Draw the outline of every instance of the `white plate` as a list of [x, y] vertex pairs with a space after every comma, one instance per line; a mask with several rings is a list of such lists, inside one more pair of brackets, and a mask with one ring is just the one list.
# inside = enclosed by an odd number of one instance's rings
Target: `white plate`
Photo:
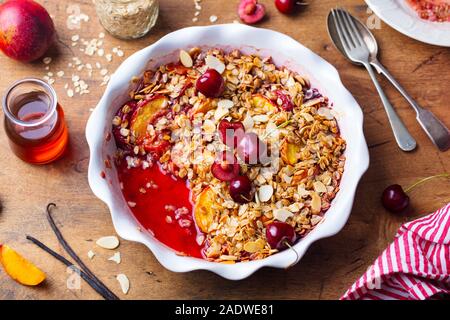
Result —
[[[354, 98], [344, 87], [335, 68], [324, 60], [291, 38], [278, 32], [236, 24], [203, 27], [193, 27], [179, 30], [169, 34], [150, 46], [137, 52], [123, 62], [113, 75], [101, 100], [91, 115], [86, 128], [86, 135], [90, 150], [90, 157], [88, 178], [90, 186], [95, 195], [107, 204], [110, 210], [114, 226], [119, 236], [125, 239], [142, 243], [148, 247], [163, 266], [175, 272], [184, 272], [201, 269], [214, 272], [228, 279], [243, 279], [262, 267], [286, 268], [295, 262], [297, 257], [301, 258], [312, 243], [320, 239], [334, 235], [342, 229], [348, 219], [359, 180], [368, 167], [369, 161], [368, 150], [363, 133], [363, 113]], [[142, 75], [145, 70], [161, 64], [177, 60], [180, 48], [186, 49], [194, 46], [217, 47], [227, 49], [237, 48], [246, 53], [257, 53], [264, 56], [271, 55], [277, 65], [284, 65], [309, 77], [313, 86], [316, 87], [334, 103], [334, 108], [339, 115], [337, 120], [342, 134], [347, 143], [345, 170], [340, 185], [340, 189], [321, 223], [316, 228], [293, 247], [296, 253], [291, 250], [286, 250], [261, 260], [239, 263], [232, 265], [210, 262], [202, 259], [180, 256], [171, 249], [161, 243], [148, 232], [138, 230], [139, 224], [131, 212], [121, 192], [115, 167], [109, 169], [105, 169], [105, 159], [116, 152], [115, 139], [105, 139], [111, 131], [111, 122], [117, 110], [129, 99], [128, 94], [131, 87], [130, 80], [133, 76]], [[101, 178], [102, 172], [106, 172], [106, 178]]]
[[366, 2], [376, 15], [382, 19], [387, 24], [398, 31], [414, 39], [430, 44], [441, 46], [450, 47], [450, 22], [433, 22], [422, 19], [418, 16], [417, 12], [412, 9], [405, 0], [366, 0]]

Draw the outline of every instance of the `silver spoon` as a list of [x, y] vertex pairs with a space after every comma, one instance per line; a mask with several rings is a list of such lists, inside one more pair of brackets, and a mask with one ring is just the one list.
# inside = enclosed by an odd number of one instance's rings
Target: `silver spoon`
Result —
[[[379, 73], [384, 75], [405, 98], [416, 112], [416, 118], [420, 125], [431, 140], [441, 151], [445, 151], [450, 148], [450, 131], [433, 113], [419, 106], [416, 102], [396, 80], [389, 72], [379, 61], [377, 57], [378, 53], [378, 47], [376, 39], [367, 27], [357, 19], [350, 15], [359, 31], [361, 32], [363, 39], [370, 52], [369, 61], [370, 63]], [[327, 19], [328, 32], [334, 44], [341, 53], [348, 59], [357, 65], [362, 65], [351, 60], [346, 54], [338, 34], [330, 12]]]

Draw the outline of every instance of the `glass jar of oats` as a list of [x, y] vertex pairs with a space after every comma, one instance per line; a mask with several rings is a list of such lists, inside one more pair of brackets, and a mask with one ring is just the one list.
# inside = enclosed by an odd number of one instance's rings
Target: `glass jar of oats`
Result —
[[155, 24], [159, 13], [159, 0], [94, 0], [97, 14], [101, 23], [106, 30], [114, 36], [123, 39], [132, 39], [139, 38], [148, 33]]

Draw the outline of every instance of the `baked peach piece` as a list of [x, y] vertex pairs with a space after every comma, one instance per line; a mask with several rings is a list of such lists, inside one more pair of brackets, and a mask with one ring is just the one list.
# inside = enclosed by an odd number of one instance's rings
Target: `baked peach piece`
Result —
[[45, 273], [38, 268], [33, 264], [24, 258], [13, 249], [6, 245], [0, 245], [0, 264], [2, 264], [5, 271], [10, 277], [21, 284], [31, 286], [36, 286], [43, 282], [46, 278]]
[[215, 203], [215, 198], [216, 196], [213, 190], [209, 187], [207, 187], [198, 195], [194, 210], [194, 215], [197, 225], [201, 231], [207, 233], [214, 219], [214, 210], [212, 207]]

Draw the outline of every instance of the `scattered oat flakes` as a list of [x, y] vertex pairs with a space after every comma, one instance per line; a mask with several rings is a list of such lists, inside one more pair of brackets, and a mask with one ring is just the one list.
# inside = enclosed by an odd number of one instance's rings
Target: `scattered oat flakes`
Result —
[[89, 250], [87, 254], [89, 259], [92, 259], [95, 255], [95, 253], [91, 250]]
[[215, 23], [218, 19], [219, 18], [215, 15], [211, 15], [209, 18], [209, 20], [211, 23]]

